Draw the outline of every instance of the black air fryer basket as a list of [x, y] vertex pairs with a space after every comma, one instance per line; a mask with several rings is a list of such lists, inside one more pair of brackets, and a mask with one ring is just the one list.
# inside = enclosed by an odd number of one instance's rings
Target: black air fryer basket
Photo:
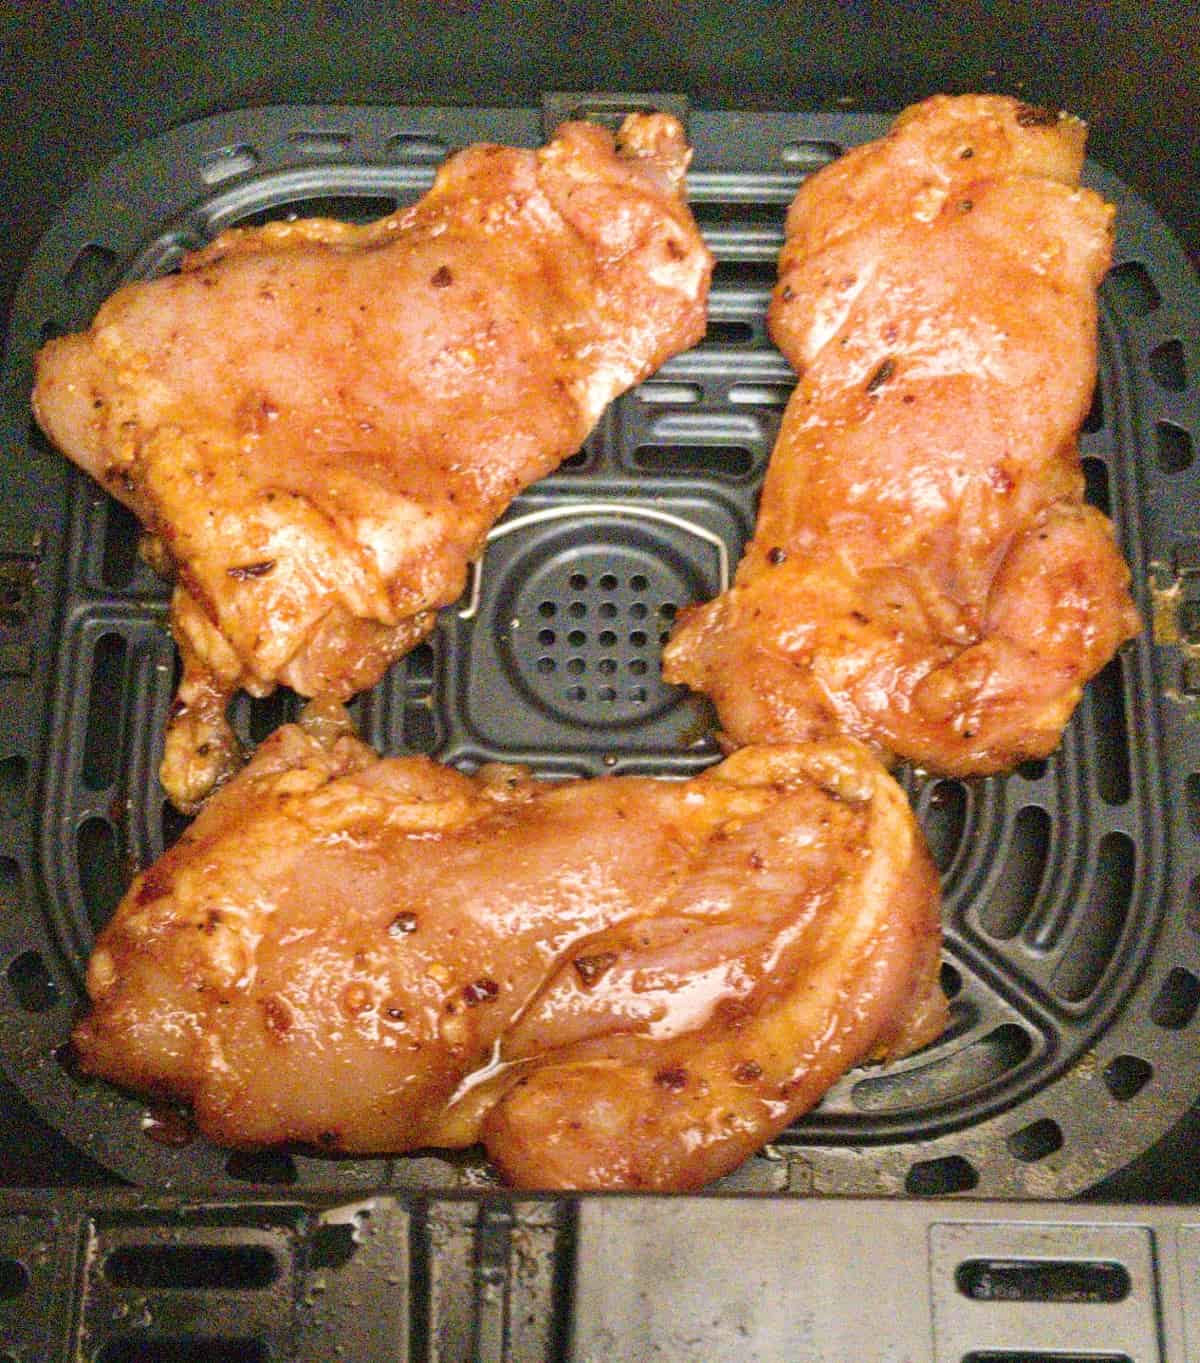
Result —
[[[92, 125], [66, 186], [36, 181], [64, 152], [26, 145], [12, 164], [44, 235], [17, 228], [0, 411], [0, 1050], [14, 1183], [93, 1184], [93, 1191], [0, 1194], [0, 1358], [206, 1359], [359, 1358], [974, 1358], [1200, 1358], [1200, 1305], [1188, 1296], [1200, 1250], [1183, 1211], [984, 1208], [962, 1197], [1059, 1200], [1087, 1191], [1200, 1200], [1200, 1176], [1154, 1163], [1188, 1156], [1200, 1073], [1200, 282], [1171, 229], [1200, 245], [1185, 186], [1138, 155], [1160, 92], [1147, 85], [1090, 93], [1098, 125], [1084, 179], [1117, 204], [1115, 265], [1101, 291], [1099, 388], [1080, 441], [1090, 501], [1114, 518], [1146, 629], [1091, 684], [1057, 754], [999, 779], [965, 782], [902, 774], [943, 875], [948, 1033], [916, 1057], [847, 1074], [818, 1107], [718, 1187], [717, 1199], [513, 1198], [475, 1154], [350, 1161], [218, 1151], [178, 1118], [75, 1073], [65, 1041], [81, 1005], [86, 954], [130, 879], [182, 831], [155, 777], [177, 665], [165, 626], [167, 591], [136, 555], [136, 523], [37, 434], [28, 407], [33, 355], [45, 338], [84, 326], [119, 282], [162, 274], [224, 227], [316, 213], [364, 222], [420, 196], [448, 151], [479, 139], [535, 146], [564, 118], [664, 106], [684, 116], [694, 150], [689, 199], [717, 260], [707, 338], [611, 407], [580, 454], [522, 495], [496, 527], [465, 594], [434, 634], [350, 707], [362, 734], [383, 752], [422, 751], [457, 765], [519, 760], [548, 775], [689, 774], [717, 759], [711, 711], [659, 677], [659, 654], [677, 608], [725, 586], [753, 526], [758, 486], [794, 379], [763, 326], [787, 206], [803, 176], [888, 126], [882, 113], [934, 89], [999, 88], [1094, 113], [1035, 40], [1011, 79], [979, 51], [957, 70], [889, 75], [875, 99], [864, 86], [870, 51], [840, 51], [811, 98], [787, 84], [783, 36], [753, 64], [735, 41], [754, 16], [711, 5], [695, 18], [708, 44], [731, 43], [728, 66], [684, 60], [656, 28], [613, 70], [599, 73], [577, 46], [549, 51], [483, 99], [446, 79], [435, 93], [354, 78], [348, 48], [319, 69], [279, 67], [266, 88], [221, 86], [215, 114], [170, 93], [181, 117], [153, 117], [151, 91], [123, 86], [118, 136]], [[855, 1255], [868, 1254], [899, 1301], [895, 1348], [847, 1298]], [[451, 32], [484, 48], [503, 26], [487, 6], [448, 6], [419, 39], [443, 57]], [[283, 691], [233, 708], [238, 734], [251, 745], [299, 710]], [[44, 17], [11, 26], [26, 79], [46, 75], [55, 32]], [[247, 21], [210, 19], [204, 41], [240, 54]], [[30, 134], [56, 114], [39, 105], [11, 87]], [[1002, 1304], [1041, 1303], [1026, 1324], [1008, 1327]], [[830, 1266], [817, 1283], [795, 1264], [818, 1253]], [[1166, 58], [1153, 44], [1139, 54], [1142, 81]], [[810, 1200], [836, 1194], [897, 1200], [838, 1205]], [[686, 90], [686, 94], [615, 94], [618, 85]], [[179, 73], [196, 58], [141, 55]], [[80, 14], [63, 10], [60, 34], [80, 36]], [[78, 65], [95, 73], [106, 59], [85, 46]], [[931, 28], [909, 54], [940, 52]]]

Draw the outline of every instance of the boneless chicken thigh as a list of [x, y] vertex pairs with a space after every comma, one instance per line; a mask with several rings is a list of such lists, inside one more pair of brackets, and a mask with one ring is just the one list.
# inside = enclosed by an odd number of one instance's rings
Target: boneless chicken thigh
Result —
[[791, 207], [769, 319], [772, 335], [799, 374], [765, 480], [756, 531], [729, 592], [683, 616], [665, 654], [665, 676], [711, 695], [731, 743], [781, 742], [850, 733], [884, 755], [960, 776], [999, 771], [1054, 749], [1086, 683], [1138, 629], [1126, 568], [1107, 518], [1083, 502], [1084, 483], [1076, 439], [1091, 399], [1097, 368], [1097, 287], [1110, 261], [1112, 208], [1079, 182], [1085, 129], [1075, 118], [994, 96], [936, 97], [905, 112], [884, 139], [855, 149], [805, 182]]
[[281, 682], [304, 694], [345, 698], [368, 686], [433, 627], [436, 609], [457, 599], [489, 528], [518, 491], [579, 448], [607, 402], [703, 335], [711, 260], [684, 202], [683, 181], [690, 154], [677, 120], [653, 113], [627, 117], [616, 139], [595, 124], [571, 123], [540, 151], [476, 145], [448, 159], [423, 200], [365, 227], [316, 218], [226, 231], [169, 277], [123, 287], [103, 305], [89, 331], [50, 342], [38, 357], [34, 407], [41, 425], [62, 450], [134, 511], [152, 536], [151, 552], [176, 577], [171, 624], [183, 658], [183, 677], [168, 729], [162, 782], [177, 805], [190, 812], [236, 765], [236, 747], [224, 710], [237, 687], [263, 696]]
[[87, 980], [93, 1010], [74, 1035], [83, 1068], [135, 1089], [191, 1102], [199, 1128], [215, 1141], [249, 1149], [289, 1141], [332, 1153], [397, 1152], [428, 1146], [464, 1147], [480, 1140], [510, 1183], [543, 1188], [694, 1188], [729, 1171], [811, 1105], [853, 1064], [913, 1050], [941, 1032], [946, 1008], [938, 983], [938, 883], [926, 847], [900, 789], [862, 747], [848, 740], [745, 750], [687, 782], [627, 777], [540, 783], [515, 767], [485, 767], [473, 778], [419, 756], [384, 759], [326, 722], [324, 733], [287, 725], [271, 736], [160, 860], [137, 878], [94, 949]]

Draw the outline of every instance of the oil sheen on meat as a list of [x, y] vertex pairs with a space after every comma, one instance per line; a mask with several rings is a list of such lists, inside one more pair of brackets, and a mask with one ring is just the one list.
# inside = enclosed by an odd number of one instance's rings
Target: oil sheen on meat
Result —
[[87, 978], [93, 1008], [73, 1038], [82, 1067], [127, 1087], [192, 1103], [199, 1128], [216, 1142], [249, 1149], [286, 1141], [332, 1153], [393, 1152], [482, 1142], [507, 1180], [520, 1187], [693, 1189], [729, 1171], [811, 1105], [853, 1064], [913, 1050], [943, 1030], [946, 1006], [938, 984], [939, 923], [937, 874], [901, 790], [861, 746], [847, 739], [744, 750], [688, 782], [622, 777], [540, 783], [514, 767], [486, 767], [472, 778], [418, 756], [380, 760], [354, 736], [287, 726], [273, 734], [160, 861], [138, 876], [94, 950]]
[[517, 492], [579, 448], [607, 402], [703, 335], [711, 260], [682, 197], [689, 151], [678, 121], [658, 114], [629, 116], [616, 139], [595, 124], [569, 123], [540, 152], [478, 145], [450, 158], [421, 202], [365, 227], [316, 218], [226, 231], [165, 279], [125, 286], [104, 304], [88, 332], [50, 342], [39, 355], [33, 405], [42, 427], [64, 452], [134, 511], [153, 536], [152, 557], [176, 576], [171, 624], [183, 659], [183, 678], [169, 724], [162, 783], [178, 807], [191, 811], [239, 760], [224, 708], [237, 687], [262, 696], [280, 682], [307, 696], [347, 697], [368, 686], [433, 628], [436, 610], [458, 598], [489, 528]]
[[959, 775], [1000, 771], [1054, 749], [1086, 683], [1138, 629], [1126, 568], [1105, 515], [1083, 503], [1084, 484], [1076, 438], [1092, 397], [1097, 361], [1097, 288], [1110, 262], [1112, 207], [1079, 183], [1085, 132], [1079, 120], [996, 96], [938, 97], [906, 110], [885, 138], [854, 150], [804, 183], [791, 207], [769, 319], [772, 335], [799, 374], [766, 477], [756, 531], [729, 592], [683, 616], [665, 653], [665, 676], [710, 694], [733, 744], [806, 740], [843, 732], [883, 754]]

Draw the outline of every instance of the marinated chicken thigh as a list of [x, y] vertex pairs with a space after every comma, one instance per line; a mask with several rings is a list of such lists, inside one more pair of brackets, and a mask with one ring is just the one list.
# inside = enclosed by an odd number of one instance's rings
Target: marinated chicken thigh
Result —
[[153, 536], [152, 555], [176, 575], [171, 624], [183, 657], [183, 677], [168, 729], [162, 782], [178, 807], [190, 811], [237, 765], [236, 743], [224, 717], [227, 701], [238, 687], [263, 696], [281, 682], [304, 694], [344, 698], [370, 685], [433, 627], [436, 609], [457, 599], [489, 528], [518, 491], [578, 449], [607, 402], [703, 335], [711, 260], [684, 202], [683, 181], [690, 154], [677, 120], [665, 115], [631, 115], [616, 138], [595, 124], [569, 123], [539, 152], [475, 145], [449, 159], [422, 201], [363, 228], [317, 218], [228, 231], [185, 259], [177, 275], [124, 287], [105, 303], [88, 332], [53, 341], [39, 354], [33, 407], [43, 428], [65, 453], [132, 509]]
[[729, 592], [683, 616], [665, 653], [664, 676], [710, 694], [732, 743], [789, 742], [849, 733], [882, 754], [952, 774], [993, 773], [1054, 749], [1086, 683], [1140, 627], [1128, 591], [1129, 574], [1106, 518], [1086, 504], [1076, 437], [1090, 402], [1097, 366], [1097, 287], [1110, 261], [1112, 208], [1078, 185], [1086, 129], [1073, 118], [999, 97], [942, 95], [907, 110], [882, 140], [856, 149], [805, 182], [792, 205], [769, 320], [773, 336], [799, 374], [766, 477], [755, 534]]
[[938, 983], [938, 886], [929, 855], [901, 791], [861, 746], [847, 740], [744, 750], [688, 782], [629, 777], [540, 783], [515, 767], [485, 767], [472, 778], [418, 756], [380, 760], [352, 735], [288, 725], [273, 734], [160, 861], [138, 877], [96, 945], [87, 975], [93, 1010], [74, 1035], [83, 1068], [129, 1087], [192, 1102], [199, 1128], [215, 1141], [244, 1148], [291, 1141], [329, 1152], [390, 1152], [482, 1142], [507, 1179], [523, 1188], [694, 1188], [727, 1172], [811, 1105], [851, 1065], [916, 1049], [942, 1031], [946, 1008]]

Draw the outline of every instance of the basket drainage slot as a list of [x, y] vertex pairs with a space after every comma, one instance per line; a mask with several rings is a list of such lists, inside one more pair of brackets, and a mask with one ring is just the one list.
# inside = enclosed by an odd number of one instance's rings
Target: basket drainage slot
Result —
[[368, 194], [346, 194], [342, 195], [319, 195], [273, 203], [237, 218], [236, 225], [240, 227], [259, 226], [276, 221], [295, 221], [316, 218], [331, 218], [358, 225], [372, 223], [396, 211], [397, 201], [394, 197]]
[[753, 325], [747, 321], [725, 320], [710, 320], [704, 338], [704, 343], [721, 344], [743, 344], [752, 341], [755, 333]]
[[1124, 1054], [1114, 1058], [1103, 1072], [1103, 1080], [1109, 1092], [1116, 1101], [1124, 1102], [1134, 1097], [1153, 1076], [1153, 1067], [1140, 1057]]
[[721, 445], [645, 445], [637, 446], [633, 454], [633, 462], [637, 468], [649, 473], [686, 474], [710, 474], [741, 477], [751, 472], [755, 461], [753, 451], [741, 446]]
[[1187, 431], [1171, 422], [1159, 421], [1156, 426], [1157, 455], [1159, 466], [1165, 473], [1172, 474], [1182, 472], [1191, 466], [1194, 458], [1194, 451], [1191, 437]]
[[714, 288], [748, 288], [767, 291], [773, 287], [777, 273], [775, 259], [765, 261], [743, 260], [729, 260], [719, 261], [714, 268], [712, 283]]
[[1181, 392], [1187, 387], [1187, 378], [1183, 348], [1179, 339], [1172, 339], [1153, 350], [1149, 357], [1149, 365], [1152, 376], [1159, 385], [1168, 391]]
[[5, 817], [15, 817], [24, 806], [28, 765], [25, 759], [19, 755], [13, 755], [0, 762], [0, 813]]
[[143, 1289], [255, 1289], [267, 1287], [279, 1277], [279, 1266], [274, 1255], [263, 1246], [205, 1244], [201, 1245], [127, 1246], [108, 1254], [104, 1268], [105, 1276], [115, 1285]]
[[961, 782], [950, 780], [941, 780], [933, 787], [922, 822], [928, 843], [938, 869], [945, 873], [953, 861], [965, 832], [967, 811], [967, 792]]
[[1008, 940], [1015, 936], [1027, 922], [1034, 907], [1047, 866], [1051, 840], [1051, 821], [1046, 809], [1036, 805], [1027, 805], [1019, 811], [1015, 819], [1003, 872], [998, 878], [992, 894], [980, 916], [985, 932], [999, 940]]
[[978, 1185], [978, 1174], [973, 1165], [962, 1156], [952, 1155], [937, 1159], [915, 1163], [910, 1168], [905, 1181], [905, 1192], [915, 1196], [936, 1196], [970, 1191]]
[[23, 899], [23, 883], [20, 863], [14, 859], [6, 856], [0, 856], [0, 904], [4, 905], [11, 911], [19, 912]]
[[1180, 1030], [1190, 1023], [1200, 1005], [1200, 982], [1195, 975], [1180, 966], [1170, 971], [1159, 990], [1151, 1010], [1152, 1021], [1158, 1026], [1170, 1030]]
[[127, 645], [124, 637], [115, 633], [106, 633], [99, 638], [93, 651], [91, 684], [81, 772], [83, 782], [90, 791], [105, 790], [115, 779], [122, 749], [122, 702], [129, 690], [126, 677]]
[[814, 171], [834, 160], [842, 154], [842, 147], [835, 142], [810, 139], [803, 139], [786, 144], [781, 151], [781, 158], [784, 163], [808, 172]]
[[1111, 270], [1104, 282], [1106, 287], [1113, 295], [1119, 307], [1133, 316], [1145, 316], [1156, 310], [1161, 304], [1161, 295], [1145, 267], [1137, 262], [1127, 262]]
[[93, 816], [84, 821], [76, 835], [76, 845], [80, 883], [88, 919], [95, 930], [99, 931], [111, 918], [125, 891], [127, 876], [120, 857], [116, 832], [104, 817]]
[[115, 271], [117, 256], [115, 252], [99, 244], [89, 243], [81, 249], [66, 272], [64, 283], [68, 292], [81, 301], [98, 301], [99, 297], [107, 291]]
[[1125, 1300], [1132, 1288], [1128, 1271], [1120, 1264], [1108, 1262], [1039, 1259], [1021, 1260], [971, 1259], [959, 1265], [955, 1274], [956, 1287], [963, 1295], [975, 1301], [994, 1302], [1114, 1303]]
[[96, 1363], [266, 1363], [270, 1356], [265, 1342], [252, 1338], [208, 1338], [186, 1337], [149, 1339], [139, 1336], [125, 1336], [108, 1342], [96, 1356]]
[[1121, 661], [1118, 655], [1093, 679], [1090, 696], [1091, 727], [1096, 758], [1095, 767], [1097, 786], [1102, 799], [1111, 807], [1127, 804], [1131, 791], [1130, 757], [1127, 736], [1128, 728]]
[[138, 565], [138, 549], [141, 532], [140, 524], [129, 509], [119, 502], [111, 501], [107, 504], [101, 567], [101, 576], [107, 586], [120, 592], [130, 585]]
[[1134, 845], [1126, 833], [1112, 831], [1101, 840], [1096, 857], [1089, 902], [1063, 958], [1053, 976], [1053, 986], [1059, 996], [1073, 1003], [1080, 1002], [1093, 992], [1113, 959], [1127, 920], [1133, 896], [1135, 860]]
[[1103, 460], [1096, 456], [1085, 456], [1082, 461], [1085, 484], [1085, 500], [1104, 514], [1111, 517], [1112, 512], [1110, 498], [1108, 470]]
[[12, 1258], [2, 1257], [0, 1261], [0, 1301], [8, 1301], [23, 1294], [29, 1286], [30, 1280], [28, 1271], [20, 1261]]
[[42, 957], [36, 950], [27, 950], [12, 961], [7, 970], [7, 979], [20, 1005], [26, 1012], [41, 1013], [50, 1009], [58, 1000], [58, 989], [46, 966]]
[[1058, 1123], [1049, 1118], [1043, 1118], [1012, 1133], [1007, 1140], [1008, 1149], [1015, 1158], [1027, 1163], [1032, 1163], [1045, 1158], [1061, 1149], [1063, 1144], [1063, 1133]]

